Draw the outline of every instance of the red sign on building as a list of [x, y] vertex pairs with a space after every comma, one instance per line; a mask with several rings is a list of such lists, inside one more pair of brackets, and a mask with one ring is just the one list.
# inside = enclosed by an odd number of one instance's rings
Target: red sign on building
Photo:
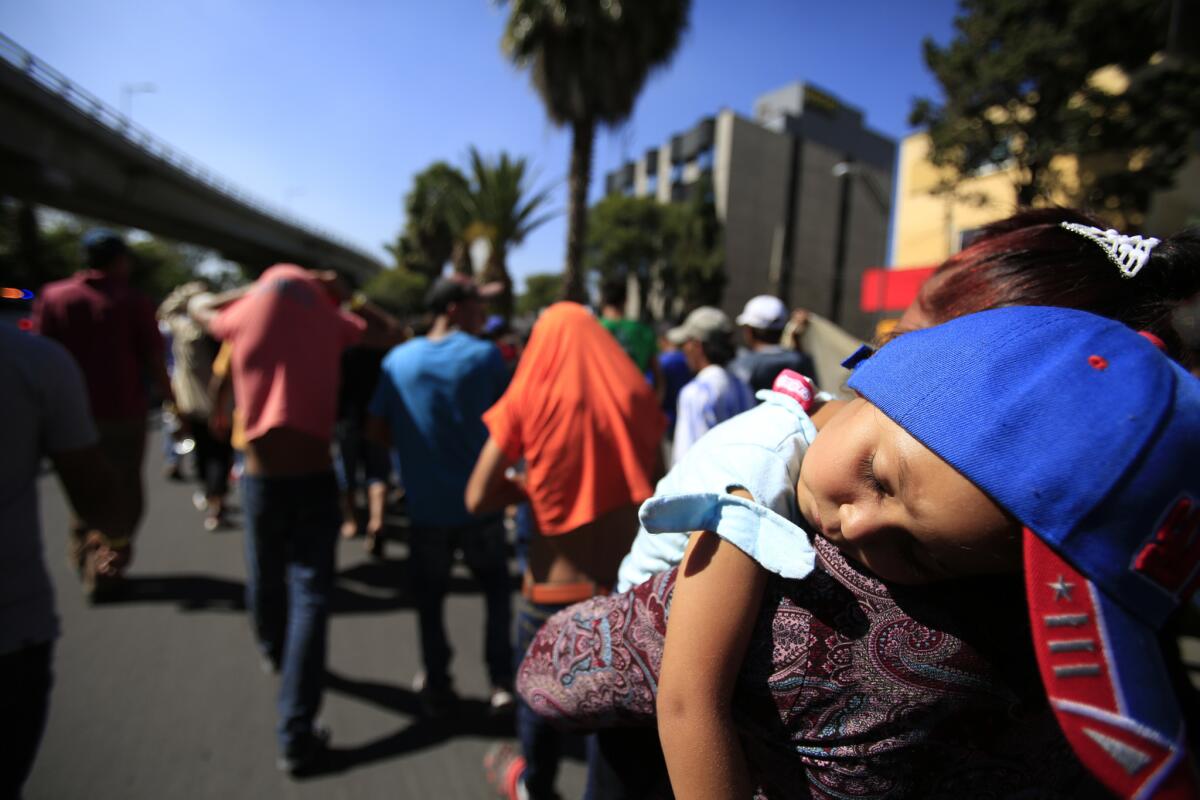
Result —
[[901, 312], [908, 307], [916, 296], [920, 287], [935, 271], [936, 267], [898, 269], [876, 268], [866, 270], [862, 277], [860, 297], [860, 309], [865, 312]]

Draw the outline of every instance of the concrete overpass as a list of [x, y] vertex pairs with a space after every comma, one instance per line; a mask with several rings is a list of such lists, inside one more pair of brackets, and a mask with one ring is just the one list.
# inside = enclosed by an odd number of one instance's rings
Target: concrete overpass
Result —
[[256, 268], [285, 260], [316, 268], [331, 268], [365, 279], [383, 267], [376, 258], [257, 200], [174, 149], [40, 61], [0, 33], [0, 178], [0, 193], [210, 248], [227, 258]]

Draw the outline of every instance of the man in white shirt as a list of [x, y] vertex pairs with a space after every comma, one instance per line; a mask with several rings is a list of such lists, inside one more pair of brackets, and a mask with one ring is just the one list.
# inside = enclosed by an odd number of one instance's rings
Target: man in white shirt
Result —
[[735, 353], [732, 337], [734, 325], [725, 313], [714, 307], [704, 306], [693, 311], [680, 326], [668, 331], [667, 338], [681, 349], [695, 377], [680, 391], [677, 408], [677, 417], [672, 452], [672, 464], [678, 463], [690, 446], [708, 430], [721, 422], [754, 406], [755, 400], [748, 386], [725, 368]]

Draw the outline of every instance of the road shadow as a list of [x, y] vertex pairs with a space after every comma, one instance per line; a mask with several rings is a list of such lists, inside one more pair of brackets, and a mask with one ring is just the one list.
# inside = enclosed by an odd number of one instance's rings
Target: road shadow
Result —
[[[413, 606], [407, 589], [411, 582], [410, 573], [411, 567], [407, 557], [395, 558], [374, 558], [356, 564], [340, 571], [337, 577], [338, 581], [385, 591], [394, 590], [405, 608]], [[482, 588], [474, 578], [457, 570], [450, 576], [448, 583], [448, 594], [482, 594]], [[520, 575], [510, 574], [510, 586], [513, 591], [519, 591], [521, 582]]]
[[[173, 574], [169, 575], [130, 575], [117, 587], [106, 593], [102, 602], [97, 602], [96, 607], [103, 607], [146, 604], [174, 604], [180, 611], [191, 612], [206, 611], [229, 612], [242, 612], [246, 611], [244, 582], [233, 579], [195, 574]], [[393, 591], [374, 589], [357, 590], [339, 583], [334, 588], [330, 608], [330, 614], [366, 614], [383, 613], [412, 608], [412, 602], [402, 587], [394, 587]]]
[[351, 748], [332, 748], [316, 774], [344, 771], [356, 767], [401, 756], [439, 744], [449, 739], [462, 736], [482, 738], [512, 738], [515, 734], [513, 714], [493, 715], [485, 700], [461, 697], [452, 714], [434, 718], [423, 716], [420, 698], [414, 691], [396, 685], [352, 679], [327, 671], [326, 689], [344, 694], [369, 704], [410, 718], [409, 724], [386, 736]]
[[[303, 777], [325, 776], [397, 757], [434, 746], [453, 738], [466, 736], [485, 739], [511, 739], [516, 735], [513, 713], [493, 714], [485, 699], [461, 698], [452, 714], [436, 718], [423, 717], [419, 696], [409, 689], [389, 684], [353, 679], [327, 671], [326, 688], [380, 708], [410, 718], [411, 722], [392, 733], [354, 747], [332, 747], [320, 763]], [[565, 759], [582, 762], [585, 757], [581, 737], [563, 735], [563, 755]], [[480, 765], [473, 764], [464, 768], [475, 769]]]
[[235, 580], [195, 574], [179, 574], [175, 575], [128, 575], [117, 588], [99, 605], [108, 606], [120, 605], [174, 603], [181, 611], [244, 611], [244, 583]]

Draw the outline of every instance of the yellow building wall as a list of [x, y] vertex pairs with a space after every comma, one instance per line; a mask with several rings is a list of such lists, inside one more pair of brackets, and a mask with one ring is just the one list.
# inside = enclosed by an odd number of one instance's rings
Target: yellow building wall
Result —
[[961, 182], [955, 194], [934, 194], [944, 173], [928, 161], [929, 137], [923, 131], [904, 138], [900, 147], [893, 256], [893, 267], [925, 267], [939, 264], [958, 249], [959, 236], [961, 232], [1010, 215], [1016, 209], [1016, 193], [1008, 172], [999, 170]]
[[[1011, 169], [996, 169], [960, 181], [952, 193], [935, 194], [943, 172], [929, 162], [929, 139], [927, 133], [919, 132], [906, 137], [900, 144], [892, 262], [894, 268], [935, 266], [958, 251], [961, 233], [1011, 215], [1018, 208]], [[1192, 156], [1178, 174], [1175, 187], [1154, 196], [1145, 219], [1136, 232], [1160, 237], [1170, 235], [1188, 226], [1200, 224], [1200, 153]], [[1072, 155], [1053, 159], [1051, 167], [1059, 173], [1065, 192], [1052, 200], [1061, 205], [1077, 205], [1072, 193], [1078, 189], [1080, 172], [1077, 159]], [[1093, 161], [1084, 172], [1106, 167]]]

